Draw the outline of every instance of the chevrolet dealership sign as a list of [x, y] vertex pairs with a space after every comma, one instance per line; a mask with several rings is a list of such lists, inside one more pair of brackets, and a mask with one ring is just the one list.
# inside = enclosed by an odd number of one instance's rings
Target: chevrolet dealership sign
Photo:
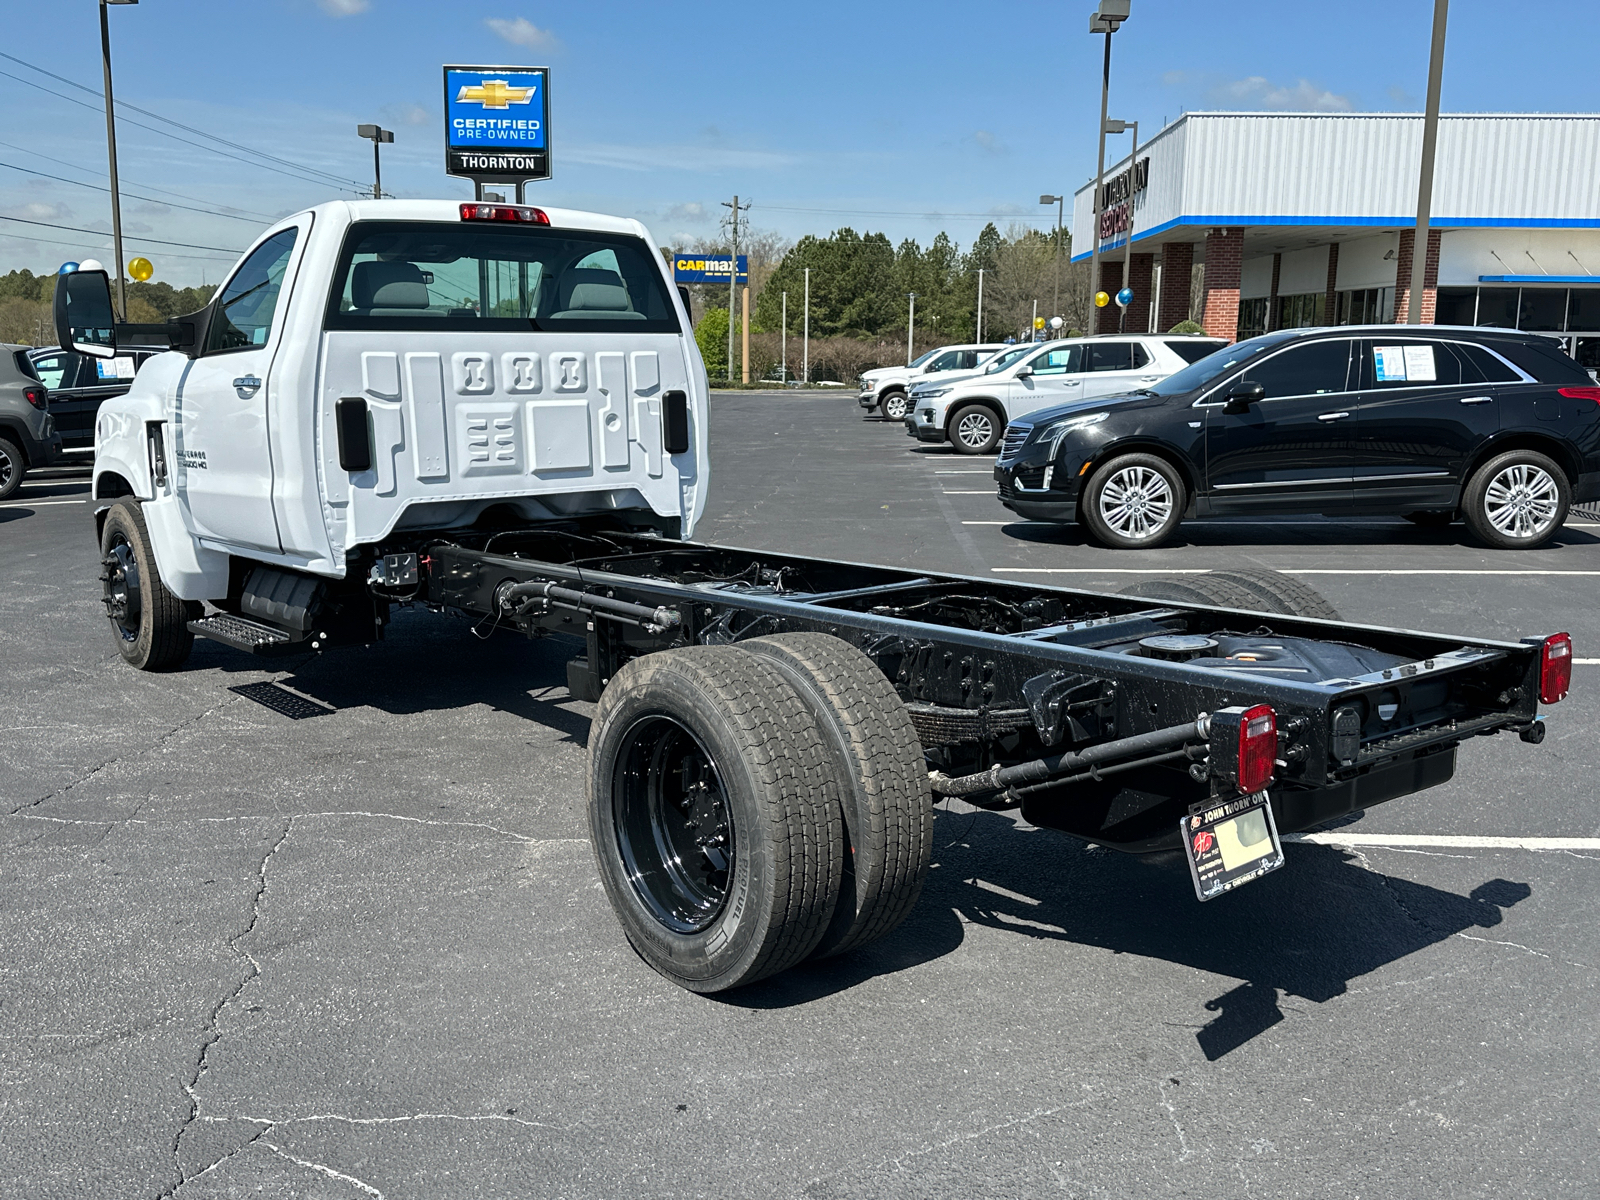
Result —
[[520, 67], [444, 66], [447, 174], [487, 181], [518, 181], [550, 178], [548, 67]]

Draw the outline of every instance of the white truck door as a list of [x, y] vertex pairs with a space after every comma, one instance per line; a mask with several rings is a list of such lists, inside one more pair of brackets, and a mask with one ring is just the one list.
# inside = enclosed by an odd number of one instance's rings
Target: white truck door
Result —
[[201, 355], [186, 366], [175, 389], [173, 430], [178, 460], [178, 495], [188, 511], [191, 528], [202, 538], [225, 544], [277, 552], [282, 548], [272, 502], [273, 467], [269, 442], [267, 394], [272, 385], [272, 364], [279, 344], [281, 307], [286, 300], [309, 216], [302, 223], [275, 232], [249, 253], [223, 285]]

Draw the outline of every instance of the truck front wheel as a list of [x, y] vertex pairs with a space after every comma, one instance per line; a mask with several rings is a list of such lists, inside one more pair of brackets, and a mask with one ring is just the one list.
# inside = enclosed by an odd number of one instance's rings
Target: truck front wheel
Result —
[[126, 662], [144, 671], [174, 670], [186, 660], [195, 640], [186, 623], [201, 616], [201, 605], [176, 598], [160, 579], [140, 505], [136, 500], [124, 499], [112, 505], [104, 522], [101, 541], [103, 601], [119, 651]]
[[715, 993], [774, 975], [809, 956], [828, 928], [839, 892], [844, 849], [839, 790], [828, 751], [811, 710], [779, 672], [761, 658], [740, 648], [695, 646], [659, 652], [628, 662], [610, 682], [597, 705], [591, 737], [588, 806], [591, 837], [605, 891], [634, 949], [661, 975], [693, 992]]
[[880, 401], [880, 409], [884, 418], [892, 422], [902, 422], [910, 406], [906, 392], [894, 391], [885, 394]]

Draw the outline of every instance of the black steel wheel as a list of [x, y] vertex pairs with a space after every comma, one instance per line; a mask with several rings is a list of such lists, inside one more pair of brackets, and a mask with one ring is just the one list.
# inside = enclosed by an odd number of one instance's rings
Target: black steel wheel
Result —
[[19, 488], [26, 473], [26, 463], [20, 448], [9, 439], [0, 436], [0, 501], [8, 498]]
[[650, 654], [627, 663], [608, 684], [597, 706], [591, 735], [588, 807], [592, 843], [606, 894], [636, 952], [662, 975], [689, 990], [708, 993], [748, 984], [786, 969], [811, 954], [827, 929], [838, 897], [844, 850], [839, 788], [821, 732], [810, 710], [780, 673], [760, 658], [738, 647], [687, 647]]
[[125, 661], [142, 670], [157, 671], [175, 669], [187, 659], [195, 640], [186, 623], [201, 616], [202, 605], [177, 598], [160, 578], [139, 501], [127, 498], [117, 501], [107, 513], [102, 530], [102, 600], [118, 649]]
[[896, 422], [902, 422], [909, 408], [909, 398], [905, 392], [889, 392], [880, 399], [880, 410], [885, 419]]

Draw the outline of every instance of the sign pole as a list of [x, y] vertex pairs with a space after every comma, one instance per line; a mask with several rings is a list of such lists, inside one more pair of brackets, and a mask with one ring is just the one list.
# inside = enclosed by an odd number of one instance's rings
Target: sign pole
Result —
[[975, 329], [975, 341], [982, 343], [983, 309], [984, 268], [980, 267], [978, 273], [977, 303]]
[[781, 351], [781, 368], [780, 372], [782, 381], [786, 385], [788, 381], [787, 370], [787, 292], [783, 291], [781, 297], [781, 304], [782, 308], [780, 341]]
[[804, 269], [804, 306], [802, 383], [809, 384], [809, 277], [812, 269], [808, 267]]

